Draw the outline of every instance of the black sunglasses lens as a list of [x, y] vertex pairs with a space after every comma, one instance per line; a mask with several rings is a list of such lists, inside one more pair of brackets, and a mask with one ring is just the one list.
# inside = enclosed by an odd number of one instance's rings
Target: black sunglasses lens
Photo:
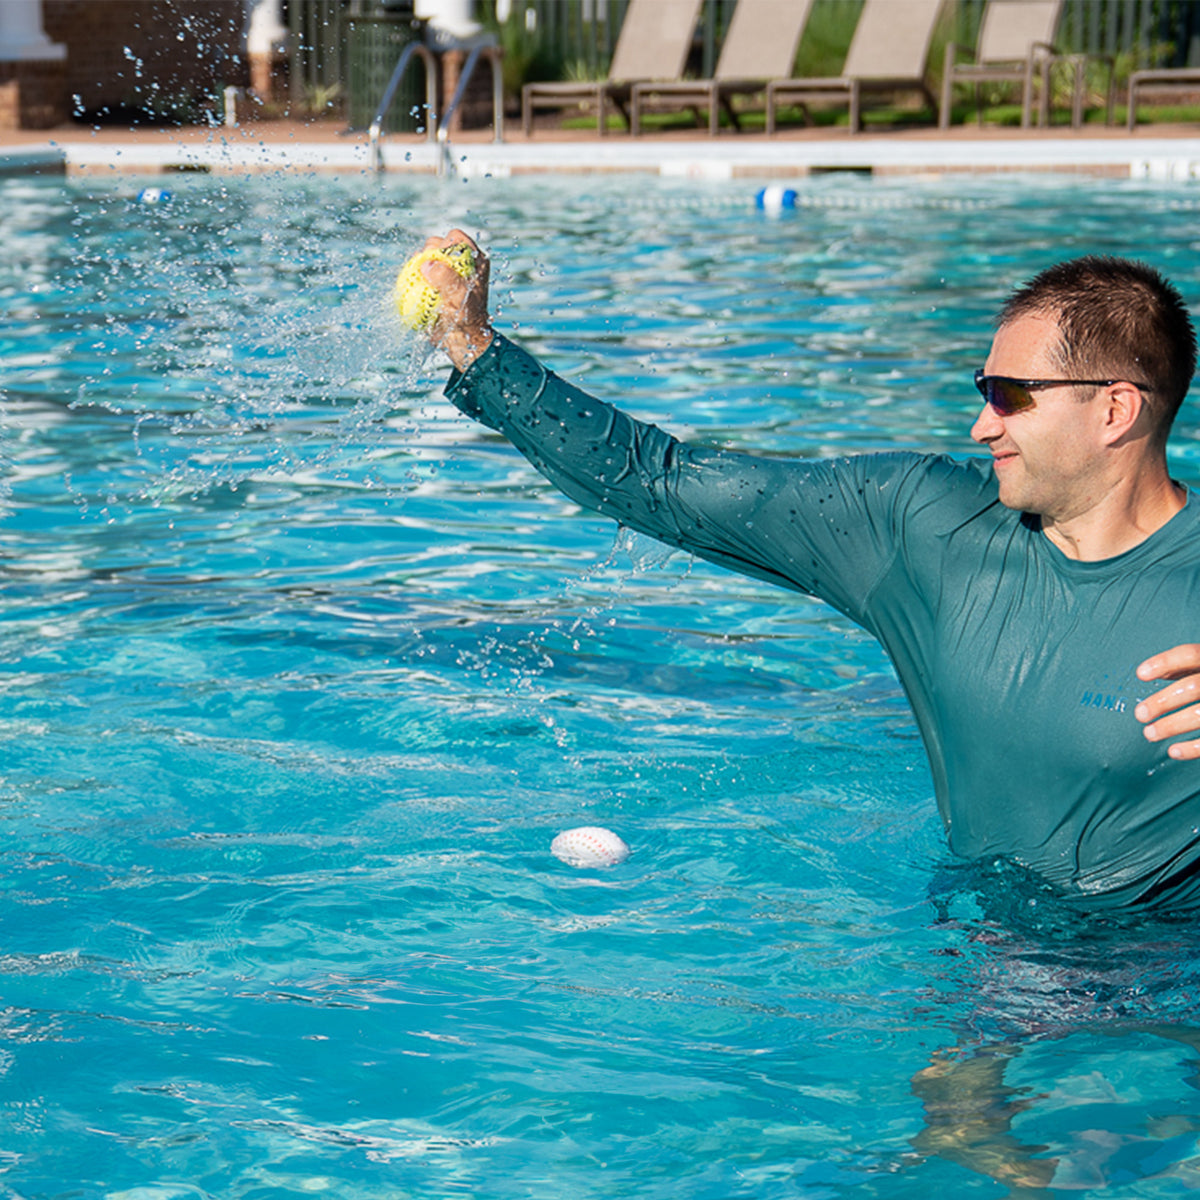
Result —
[[1035, 403], [1032, 395], [1015, 380], [1000, 376], [987, 376], [979, 372], [976, 376], [976, 385], [982, 396], [998, 415], [1008, 416], [1032, 407]]

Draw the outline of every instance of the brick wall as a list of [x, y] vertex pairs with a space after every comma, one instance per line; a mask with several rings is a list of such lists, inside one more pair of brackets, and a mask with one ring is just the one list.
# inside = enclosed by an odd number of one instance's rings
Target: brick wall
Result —
[[0, 129], [47, 129], [63, 123], [68, 117], [66, 81], [66, 64], [61, 61], [33, 61], [0, 61]]
[[149, 119], [198, 119], [223, 85], [244, 85], [248, 80], [243, 54], [244, 0], [42, 0], [43, 27], [50, 40], [67, 46], [66, 99], [74, 115], [97, 119], [145, 114]]

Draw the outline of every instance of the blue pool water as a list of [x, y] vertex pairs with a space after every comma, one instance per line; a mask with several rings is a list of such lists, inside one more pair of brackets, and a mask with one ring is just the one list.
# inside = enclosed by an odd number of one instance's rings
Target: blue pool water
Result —
[[[1134, 254], [1162, 267], [1200, 307], [1200, 193], [1178, 186], [1029, 179], [897, 183], [831, 176], [802, 184], [799, 211], [776, 219], [753, 210], [754, 182], [703, 185], [636, 180], [415, 182], [183, 176], [166, 202], [138, 203], [142, 179], [0, 181], [0, 572], [0, 1196], [172, 1200], [195, 1197], [775, 1198], [1186, 1194], [1200, 1184], [1200, 942], [1190, 922], [1083, 921], [998, 864], [961, 864], [946, 852], [921, 748], [900, 690], [876, 645], [823, 606], [664, 552], [572, 508], [495, 436], [462, 420], [439, 398], [443, 367], [398, 331], [386, 300], [396, 267], [426, 234], [461, 224], [491, 247], [499, 321], [567, 376], [686, 436], [793, 457], [903, 446], [970, 453], [971, 372], [986, 355], [992, 312], [1011, 284], [1056, 259], [1087, 251]], [[553, 835], [581, 823], [615, 828], [634, 850], [620, 868], [579, 872], [551, 857]], [[1200, 485], [1200, 408], [1184, 409], [1171, 463], [1178, 478]]]

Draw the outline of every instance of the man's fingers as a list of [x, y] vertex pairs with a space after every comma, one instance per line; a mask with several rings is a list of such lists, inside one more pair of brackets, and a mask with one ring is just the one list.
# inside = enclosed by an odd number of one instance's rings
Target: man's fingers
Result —
[[469, 282], [447, 263], [434, 259], [421, 264], [421, 272], [431, 285], [442, 294], [448, 296], [458, 292], [465, 294]]
[[452, 245], [466, 243], [475, 253], [479, 253], [479, 247], [471, 237], [462, 230], [455, 228], [449, 231], [446, 236], [432, 236], [426, 239], [423, 250], [436, 249], [444, 249]]
[[465, 243], [470, 246], [472, 250], [477, 252], [479, 248], [473, 239], [466, 233], [460, 229], [454, 228], [448, 232], [445, 243], [447, 245], [459, 243]]
[[[1147, 659], [1138, 666], [1137, 675], [1142, 681], [1165, 680], [1173, 681], [1138, 703], [1134, 711], [1135, 718], [1142, 723], [1144, 736], [1153, 742], [1200, 732], [1200, 644], [1182, 644]], [[1168, 748], [1169, 757], [1178, 760], [1200, 759], [1200, 739], [1172, 743]]]
[[1168, 755], [1173, 759], [1182, 761], [1200, 759], [1200, 740], [1175, 743], [1168, 748]]
[[434, 259], [421, 265], [421, 272], [428, 282], [445, 297], [463, 297], [472, 290], [481, 287], [486, 291], [489, 266], [488, 258], [470, 238], [459, 230], [453, 230], [444, 238], [436, 237], [427, 239], [424, 249], [444, 250], [453, 246], [465, 244], [471, 248], [473, 269], [471, 274], [465, 278], [449, 264]]
[[436, 259], [419, 263], [420, 276], [436, 294], [437, 300], [430, 324], [424, 326], [431, 342], [444, 350], [458, 370], [465, 370], [490, 344], [493, 337], [488, 309], [489, 261], [474, 240], [462, 230], [454, 228], [444, 236], [434, 236], [426, 239], [422, 252], [461, 250], [464, 246], [470, 250], [470, 265], [464, 264], [462, 255], [448, 254], [467, 270], [466, 277], [450, 263]]
[[1190, 672], [1200, 672], [1200, 644], [1183, 644], [1152, 656], [1141, 663], [1137, 669], [1137, 677], [1144, 681], [1177, 677]]
[[1182, 734], [1200, 732], [1200, 704], [1193, 704], [1186, 707], [1169, 706], [1159, 711], [1164, 715], [1150, 713], [1151, 724], [1147, 724], [1144, 730], [1145, 736], [1150, 740], [1156, 741]]
[[[1140, 722], [1155, 721], [1162, 716], [1189, 705], [1200, 705], [1200, 675], [1189, 675], [1183, 679], [1169, 684], [1140, 702], [1133, 713]], [[1200, 729], [1200, 723], [1193, 727]]]

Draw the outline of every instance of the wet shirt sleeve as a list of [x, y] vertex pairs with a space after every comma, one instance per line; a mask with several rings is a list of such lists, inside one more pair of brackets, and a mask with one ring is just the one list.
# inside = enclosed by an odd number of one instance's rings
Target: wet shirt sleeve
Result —
[[909, 477], [924, 460], [917, 455], [889, 454], [830, 460], [780, 460], [688, 445], [565, 382], [499, 334], [466, 373], [453, 373], [445, 394], [460, 410], [504, 435], [546, 477], [579, 504], [609, 516], [624, 525], [731, 569], [821, 597], [869, 629], [869, 597], [901, 547], [897, 507]]

